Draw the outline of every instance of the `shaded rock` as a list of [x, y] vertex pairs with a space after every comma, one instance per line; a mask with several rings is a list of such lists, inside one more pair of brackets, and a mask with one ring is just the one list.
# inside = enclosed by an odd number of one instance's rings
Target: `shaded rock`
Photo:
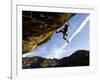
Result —
[[36, 56], [35, 57], [31, 57], [23, 58], [22, 63], [23, 64], [22, 67], [23, 69], [26, 68], [24, 69], [29, 68], [40, 68], [41, 64], [39, 63], [43, 63], [45, 59], [45, 58], [40, 57]]
[[76, 66], [89, 66], [89, 51], [85, 50], [79, 50], [75, 52], [71, 55], [72, 56], [66, 57], [59, 59], [53, 58], [55, 59], [49, 59], [41, 57], [35, 57], [37, 56], [29, 58], [28, 56], [28, 58], [24, 58], [22, 59], [23, 61], [22, 66], [23, 64], [22, 68], [24, 69], [37, 68], [42, 68], [57, 67], [69, 67], [73, 66], [71, 67]]
[[59, 66], [62, 66], [63, 67], [67, 65], [68, 66], [89, 66], [89, 51], [85, 50], [79, 50], [75, 52], [70, 56], [69, 57], [65, 57], [59, 60]]

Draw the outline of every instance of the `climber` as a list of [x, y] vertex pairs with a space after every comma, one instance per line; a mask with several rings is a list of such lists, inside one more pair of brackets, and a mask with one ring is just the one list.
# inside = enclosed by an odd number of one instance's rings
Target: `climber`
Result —
[[68, 34], [66, 32], [68, 31], [69, 23], [68, 23], [63, 26], [65, 27], [60, 30], [55, 32], [57, 33], [60, 33], [60, 31], [63, 35], [63, 39], [67, 41], [68, 44], [69, 42], [66, 38]]

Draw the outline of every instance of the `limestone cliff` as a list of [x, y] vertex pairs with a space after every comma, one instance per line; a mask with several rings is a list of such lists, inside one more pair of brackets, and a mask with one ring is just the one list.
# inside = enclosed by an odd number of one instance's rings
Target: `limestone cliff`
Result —
[[45, 12], [37, 12], [27, 11], [23, 11], [22, 14], [22, 37], [23, 35], [22, 46], [23, 46], [22, 49], [23, 54], [30, 51], [34, 49], [41, 44], [42, 44], [48, 41], [52, 38], [53, 33], [59, 28], [67, 21], [73, 16], [76, 14], [72, 13], [61, 13]]

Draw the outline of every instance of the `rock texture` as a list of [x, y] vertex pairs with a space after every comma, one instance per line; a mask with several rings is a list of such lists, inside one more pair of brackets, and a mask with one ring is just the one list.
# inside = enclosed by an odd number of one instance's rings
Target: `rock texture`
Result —
[[45, 43], [51, 39], [54, 32], [59, 28], [67, 21], [73, 16], [76, 14], [72, 13], [61, 13], [45, 12], [38, 12], [26, 11], [22, 11], [22, 33], [23, 31], [22, 36], [23, 36], [22, 45], [23, 46], [22, 49], [22, 53], [24, 54], [34, 49], [41, 44]]
[[79, 50], [75, 52], [71, 55], [72, 56], [62, 58], [60, 59], [48, 59], [41, 57], [36, 56], [34, 57], [28, 57], [21, 59], [23, 60], [22, 63], [23, 64], [22, 67], [23, 69], [38, 68], [42, 68], [57, 67], [66, 67], [81, 66], [89, 66], [89, 51], [85, 50]]

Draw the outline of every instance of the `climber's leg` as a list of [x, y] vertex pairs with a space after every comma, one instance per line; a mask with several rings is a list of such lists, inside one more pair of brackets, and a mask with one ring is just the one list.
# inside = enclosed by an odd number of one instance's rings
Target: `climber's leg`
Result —
[[64, 33], [63, 35], [63, 39], [67, 41], [68, 44], [70, 42], [66, 39], [66, 35], [68, 34]]
[[65, 33], [63, 33], [63, 39], [66, 40], [65, 35]]
[[68, 36], [67, 32], [66, 34], [66, 38]]

